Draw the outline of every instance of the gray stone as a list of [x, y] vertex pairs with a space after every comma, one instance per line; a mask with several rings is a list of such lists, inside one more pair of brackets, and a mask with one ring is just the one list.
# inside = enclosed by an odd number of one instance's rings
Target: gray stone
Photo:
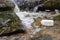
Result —
[[10, 10], [14, 8], [15, 6], [13, 2], [8, 0], [0, 0], [0, 11]]
[[44, 35], [42, 35], [38, 37], [30, 39], [33, 40], [53, 40], [53, 39], [50, 35], [46, 34]]

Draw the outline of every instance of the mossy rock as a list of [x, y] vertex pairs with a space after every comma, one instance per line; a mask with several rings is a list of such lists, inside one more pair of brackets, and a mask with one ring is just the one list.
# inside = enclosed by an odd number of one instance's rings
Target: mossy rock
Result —
[[60, 0], [48, 0], [50, 1], [45, 1], [44, 3], [44, 7], [48, 9], [52, 9], [50, 10], [55, 9], [60, 9]]
[[13, 32], [13, 31], [21, 29], [22, 27], [21, 21], [17, 15], [12, 11], [7, 11], [3, 12], [0, 12], [0, 35], [4, 33], [6, 33]]
[[59, 20], [60, 22], [60, 15], [56, 15], [56, 17], [55, 15], [53, 19], [55, 20]]
[[40, 28], [42, 28], [42, 26], [40, 22], [42, 19], [43, 18], [37, 17], [39, 18], [35, 18], [33, 23], [32, 24], [33, 28], [34, 26], [34, 24]]

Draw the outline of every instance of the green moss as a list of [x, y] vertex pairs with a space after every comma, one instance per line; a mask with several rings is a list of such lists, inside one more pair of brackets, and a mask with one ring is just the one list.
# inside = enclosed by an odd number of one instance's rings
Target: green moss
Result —
[[18, 24], [13, 22], [12, 22], [8, 24], [10, 25], [9, 26], [13, 29], [15, 29], [19, 28]]
[[60, 7], [60, 0], [50, 0], [45, 2], [44, 1], [44, 6], [46, 7], [50, 7], [53, 8], [51, 7], [56, 8]]
[[60, 20], [60, 15], [56, 15], [58, 16], [54, 16], [54, 20]]
[[[17, 18], [17, 15], [11, 11], [7, 12], [0, 13], [0, 34], [3, 30], [4, 32], [2, 33], [6, 33], [11, 32], [15, 29], [18, 30], [16, 29], [20, 29], [21, 25], [20, 27], [21, 23], [20, 25], [20, 20], [18, 16]], [[5, 29], [7, 30], [3, 29], [3, 27], [2, 22], [3, 24], [6, 20], [10, 19], [10, 21], [5, 24], [9, 25], [7, 26], [11, 28], [9, 29]]]
[[2, 27], [1, 29], [0, 27], [0, 34], [3, 30]]
[[34, 24], [39, 27], [41, 27], [41, 22], [40, 24], [41, 18], [39, 17], [33, 20], [35, 21], [32, 23], [33, 28], [34, 26]]

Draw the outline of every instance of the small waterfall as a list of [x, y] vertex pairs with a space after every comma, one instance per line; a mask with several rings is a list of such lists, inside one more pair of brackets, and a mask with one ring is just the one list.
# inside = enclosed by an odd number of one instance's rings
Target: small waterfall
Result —
[[[33, 27], [31, 26], [34, 21], [34, 18], [41, 17], [43, 17], [40, 15], [45, 15], [46, 12], [44, 12], [36, 13], [37, 8], [34, 9], [35, 12], [29, 12], [23, 11], [25, 12], [20, 11], [19, 7], [18, 6], [15, 2], [14, 0], [12, 1], [15, 3], [15, 7], [14, 11], [16, 14], [20, 19], [21, 20], [23, 25], [24, 25], [24, 27], [28, 29], [32, 29]], [[39, 31], [42, 30], [36, 26], [35, 27], [37, 29], [31, 30], [34, 32], [31, 34], [34, 34]]]
[[14, 2], [15, 6], [14, 11], [16, 12], [14, 13], [20, 12], [20, 9], [19, 9], [17, 4], [16, 4], [14, 0], [11, 0]]
[[[15, 5], [15, 7], [14, 11], [16, 14], [20, 19], [21, 21], [22, 19], [22, 23], [26, 28], [31, 28], [31, 24], [33, 21], [33, 19], [25, 17], [25, 16], [29, 14], [30, 13], [25, 12], [21, 12], [18, 6], [15, 2], [14, 0], [13, 1]], [[28, 27], [28, 26], [29, 26], [30, 27]]]

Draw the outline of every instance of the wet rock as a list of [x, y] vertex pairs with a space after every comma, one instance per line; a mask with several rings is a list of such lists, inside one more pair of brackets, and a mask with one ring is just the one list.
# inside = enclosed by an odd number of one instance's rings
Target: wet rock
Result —
[[60, 15], [57, 15], [52, 18], [55, 20], [60, 20]]
[[13, 40], [20, 40], [20, 38], [16, 38]]
[[5, 33], [0, 35], [1, 37], [4, 36], [9, 36], [19, 34], [21, 33], [24, 34], [26, 33], [25, 30], [21, 29], [13, 31], [12, 31], [8, 33]]
[[13, 2], [8, 0], [0, 0], [0, 11], [12, 10], [15, 6]]
[[23, 28], [22, 23], [21, 25], [21, 21], [17, 15], [12, 11], [3, 11], [5, 12], [0, 12], [0, 35], [5, 33], [9, 33]]
[[[19, 0], [21, 1], [16, 0], [15, 1], [18, 5], [20, 9], [20, 10], [24, 11], [28, 11], [26, 10], [31, 11], [32, 10], [33, 12], [34, 7], [38, 6], [37, 12], [42, 11], [48, 10], [52, 11], [56, 11], [54, 10], [56, 9], [60, 10], [60, 1], [58, 0], [36, 0], [38, 1], [34, 0], [30, 1], [31, 0], [21, 0], [23, 1]], [[40, 4], [44, 4], [43, 6], [39, 6], [37, 5], [42, 5]]]
[[53, 40], [53, 38], [49, 35], [47, 34], [43, 34], [45, 35], [41, 35], [38, 37], [30, 39], [32, 40]]
[[60, 0], [48, 0], [44, 2], [44, 7], [47, 9], [51, 9], [49, 10], [54, 11], [56, 9], [60, 10]]
[[3, 36], [5, 37], [0, 37], [0, 40], [9, 40], [9, 37], [7, 36]]
[[15, 0], [15, 1], [18, 5], [20, 9], [20, 10], [25, 11], [29, 10], [28, 11], [34, 10], [33, 9], [34, 7], [44, 2], [44, 0], [21, 0], [23, 1], [19, 0]]
[[36, 6], [38, 7], [36, 11], [37, 12], [41, 11], [45, 11], [45, 6], [44, 8], [43, 4]]

